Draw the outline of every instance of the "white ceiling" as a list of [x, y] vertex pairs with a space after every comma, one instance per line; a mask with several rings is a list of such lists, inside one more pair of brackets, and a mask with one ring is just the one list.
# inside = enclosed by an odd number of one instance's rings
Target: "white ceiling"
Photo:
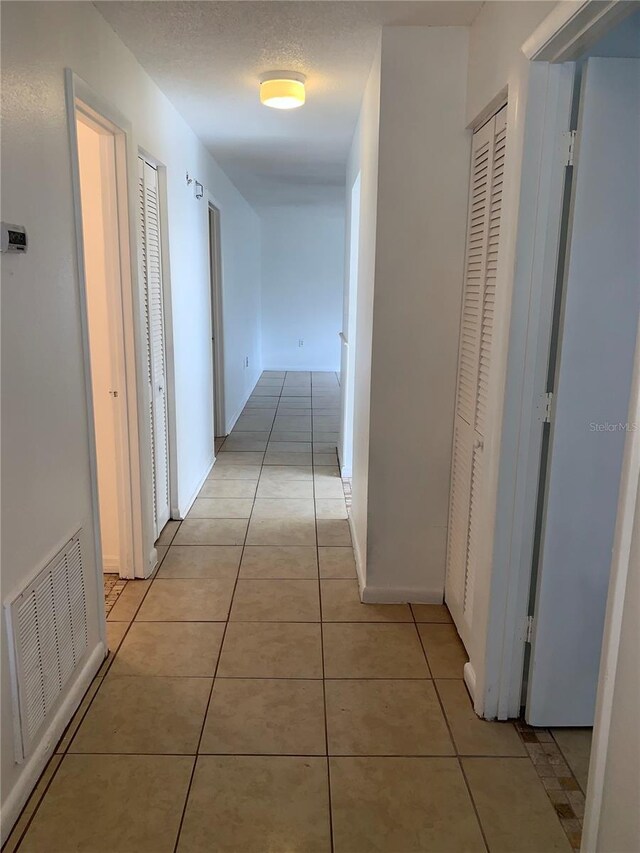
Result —
[[[439, 2], [364, 0], [284, 0], [201, 2], [122, 2], [111, 0], [94, 4], [199, 136], [246, 198], [257, 207], [273, 204], [312, 203], [342, 199], [346, 160], [366, 81], [382, 25], [469, 25], [481, 6], [481, 2]], [[293, 70], [307, 75], [307, 104], [291, 112], [268, 109], [259, 103], [259, 76], [271, 70]]]

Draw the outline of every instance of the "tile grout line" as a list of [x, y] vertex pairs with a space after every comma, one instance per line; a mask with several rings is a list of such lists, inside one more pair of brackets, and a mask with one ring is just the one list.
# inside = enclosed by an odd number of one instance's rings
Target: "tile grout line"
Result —
[[[252, 509], [247, 524], [238, 566], [228, 609], [212, 679], [199, 736], [194, 757], [192, 769], [187, 787], [184, 803], [176, 836], [174, 848], [174, 853], [177, 853], [191, 792], [200, 753], [200, 749], [210, 707], [225, 640], [241, 569], [242, 561], [247, 543], [251, 519], [257, 497], [258, 485], [260, 481], [264, 464], [265, 450], [252, 503]], [[274, 415], [267, 440], [268, 445], [275, 421]], [[282, 397], [282, 388], [278, 398]]]
[[436, 696], [454, 751], [455, 757], [467, 790], [486, 850], [490, 852], [490, 848], [483, 824], [467, 777], [448, 717], [437, 686], [437, 681], [431, 668], [425, 646], [416, 619], [413, 607], [409, 605], [418, 638], [431, 678]]
[[319, 546], [315, 472], [314, 457], [314, 439], [313, 374], [311, 373], [310, 378], [311, 400], [311, 437], [312, 459], [312, 479], [314, 510], [314, 521], [316, 552], [316, 561], [318, 576], [318, 590], [320, 617], [320, 630], [322, 677], [323, 706], [325, 737], [326, 763], [326, 771], [328, 802], [329, 834], [330, 848], [333, 853], [334, 849], [334, 838], [331, 787], [331, 772], [329, 750], [328, 723], [326, 691], [326, 679], [324, 645], [324, 632], [322, 598], [322, 588], [320, 575]]

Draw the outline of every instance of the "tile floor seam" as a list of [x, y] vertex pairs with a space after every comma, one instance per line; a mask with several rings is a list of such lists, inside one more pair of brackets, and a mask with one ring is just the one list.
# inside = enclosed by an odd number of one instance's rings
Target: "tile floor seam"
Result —
[[[327, 791], [328, 801], [329, 836], [331, 853], [334, 851], [333, 809], [331, 793], [331, 774], [329, 744], [329, 733], [327, 707], [325, 658], [322, 599], [322, 593], [320, 572], [318, 525], [316, 495], [316, 482], [314, 456], [312, 451], [312, 465], [313, 487], [315, 544], [317, 572], [317, 582], [320, 616], [320, 640], [322, 667], [322, 679], [323, 707], [325, 738]], [[313, 388], [313, 379], [311, 374], [310, 382], [311, 386], [311, 446], [314, 446]]]
[[455, 758], [463, 779], [476, 819], [487, 853], [491, 850], [481, 818], [458, 750], [457, 744], [437, 685], [437, 681], [431, 668], [423, 639], [418, 626], [413, 608], [410, 606], [413, 622], [429, 671], [431, 675], [437, 700], [453, 747]]
[[[183, 808], [178, 827], [173, 853], [177, 853], [188, 805], [200, 753], [200, 749], [210, 707], [224, 646], [227, 631], [231, 618], [231, 613], [239, 578], [241, 565], [248, 539], [250, 523], [254, 508], [258, 490], [257, 483], [252, 502], [252, 507], [245, 531], [244, 539], [227, 612], [213, 675], [197, 744], [194, 761], [188, 784]], [[273, 431], [274, 416], [267, 440], [267, 447]], [[264, 455], [260, 468], [259, 481], [264, 463]], [[282, 388], [278, 398], [282, 397]], [[221, 446], [226, 442], [227, 436]]]

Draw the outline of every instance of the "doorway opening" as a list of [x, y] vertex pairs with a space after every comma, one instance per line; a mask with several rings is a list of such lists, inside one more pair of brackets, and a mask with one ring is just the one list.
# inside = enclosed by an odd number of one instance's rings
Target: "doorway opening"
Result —
[[208, 208], [209, 249], [211, 300], [212, 360], [214, 438], [218, 438], [226, 435], [224, 382], [223, 316], [222, 269], [220, 209], [209, 201]]
[[341, 396], [341, 419], [339, 449], [339, 457], [342, 478], [348, 479], [352, 477], [354, 433], [355, 360], [356, 356], [356, 333], [359, 251], [361, 184], [361, 173], [357, 174], [351, 189], [349, 235], [349, 249], [346, 285], [344, 291], [343, 320], [343, 330], [340, 334], [341, 342], [341, 369], [340, 374]]
[[88, 346], [97, 485], [101, 561], [104, 573], [116, 573], [123, 577], [133, 577], [135, 573], [133, 502], [132, 495], [132, 444], [130, 440], [131, 412], [127, 372], [126, 341], [127, 330], [132, 333], [132, 319], [123, 300], [124, 278], [127, 274], [128, 247], [123, 246], [122, 237], [129, 225], [123, 221], [122, 194], [126, 200], [124, 164], [119, 151], [119, 130], [83, 103], [76, 101], [76, 134], [77, 138]]

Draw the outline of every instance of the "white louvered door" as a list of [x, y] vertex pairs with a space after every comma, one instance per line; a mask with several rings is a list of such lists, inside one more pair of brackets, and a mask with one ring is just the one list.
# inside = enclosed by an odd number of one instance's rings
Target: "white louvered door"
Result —
[[151, 433], [153, 511], [155, 527], [155, 538], [157, 538], [170, 517], [168, 443], [168, 424], [166, 386], [166, 365], [160, 236], [158, 180], [157, 169], [139, 157], [139, 181], [140, 227], [139, 241], [140, 265], [144, 288], [149, 390], [149, 413]]
[[473, 136], [464, 286], [459, 349], [449, 515], [445, 598], [463, 641], [468, 645], [470, 638], [474, 584], [481, 527], [481, 510], [483, 503], [483, 452], [488, 422], [487, 408], [493, 338], [497, 267], [506, 136], [506, 106]]

